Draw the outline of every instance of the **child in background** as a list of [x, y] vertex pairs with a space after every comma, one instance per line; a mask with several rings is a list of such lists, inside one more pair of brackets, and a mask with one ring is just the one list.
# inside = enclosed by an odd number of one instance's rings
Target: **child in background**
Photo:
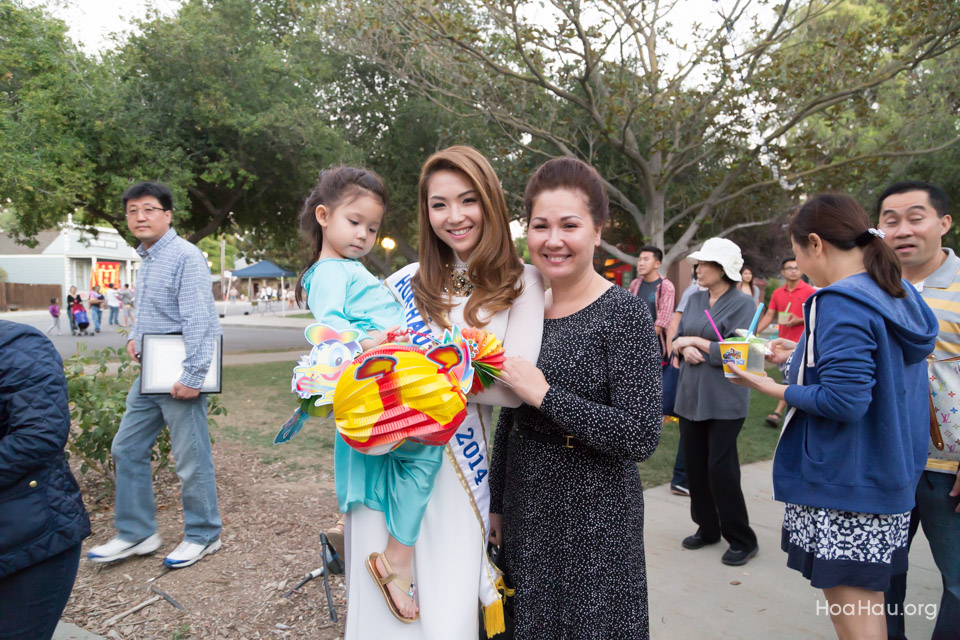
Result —
[[55, 328], [57, 331], [57, 335], [62, 335], [60, 327], [60, 309], [57, 298], [51, 298], [51, 303], [48, 310], [52, 318], [52, 325], [47, 329], [46, 334], [49, 335]]
[[[338, 167], [321, 172], [318, 183], [306, 200], [300, 214], [301, 228], [312, 241], [315, 256], [296, 282], [296, 301], [300, 303], [305, 292], [308, 305], [316, 320], [340, 332], [349, 329], [359, 332], [359, 344], [366, 351], [382, 343], [388, 332], [404, 324], [403, 309], [390, 292], [357, 261], [374, 247], [378, 231], [388, 204], [386, 189], [380, 178], [371, 171], [350, 167]], [[340, 512], [347, 513], [352, 505], [362, 504], [385, 514], [389, 535], [384, 553], [372, 555], [366, 563], [372, 577], [376, 580], [392, 614], [402, 622], [411, 623], [419, 617], [413, 582], [401, 579], [390, 565], [388, 557], [407, 575], [411, 575], [412, 548], [418, 537], [422, 518], [433, 489], [433, 483], [441, 464], [444, 448], [407, 442], [388, 454], [376, 456], [362, 454], [349, 447], [337, 433], [335, 443], [335, 482]], [[341, 553], [343, 542], [342, 519], [327, 535]]]

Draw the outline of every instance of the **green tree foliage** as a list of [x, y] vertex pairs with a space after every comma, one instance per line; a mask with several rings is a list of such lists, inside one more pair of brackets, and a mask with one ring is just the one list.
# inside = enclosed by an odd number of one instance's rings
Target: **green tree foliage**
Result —
[[[614, 205], [624, 212], [643, 238], [668, 248], [665, 263], [671, 263], [708, 235], [726, 235], [779, 218], [797, 181], [881, 154], [925, 151], [911, 137], [890, 137], [885, 150], [856, 157], [838, 140], [816, 140], [827, 153], [812, 154], [803, 126], [814, 118], [853, 128], [873, 93], [920, 65], [954, 50], [960, 43], [960, 15], [953, 0], [882, 2], [883, 11], [853, 20], [838, 19], [856, 0], [823, 0], [729, 3], [718, 27], [695, 26], [683, 35], [671, 27], [671, 10], [681, 10], [683, 3], [627, 3], [616, 0], [475, 0], [453, 3], [412, 0], [402, 3], [344, 0], [323, 13], [323, 24], [339, 29], [342, 50], [364, 60], [372, 60], [447, 109], [480, 117], [513, 136], [514, 148], [538, 158], [560, 155], [581, 157], [601, 168]], [[632, 263], [635, 258], [608, 244], [609, 251]], [[681, 51], [678, 64], [668, 64], [666, 52]]]
[[15, 203], [15, 217], [4, 225], [4, 232], [16, 238], [28, 240], [52, 221], [61, 219], [78, 204], [77, 194], [87, 193], [91, 185], [90, 177], [93, 167], [85, 151], [82, 131], [86, 125], [81, 120], [94, 90], [92, 86], [95, 65], [80, 53], [66, 35], [66, 25], [47, 16], [41, 8], [28, 8], [10, 0], [0, 0], [0, 99], [0, 200]]
[[27, 237], [63, 218], [66, 212], [81, 208], [86, 223], [107, 223], [127, 234], [119, 200], [124, 188], [143, 179], [166, 181], [175, 194], [175, 227], [191, 241], [237, 228], [263, 239], [295, 235], [295, 214], [300, 200], [314, 181], [318, 168], [351, 157], [351, 150], [331, 125], [315, 87], [334, 72], [320, 60], [307, 60], [291, 54], [290, 47], [297, 39], [296, 17], [287, 0], [188, 0], [174, 17], [151, 16], [116, 50], [97, 62], [84, 58], [64, 36], [64, 26], [36, 9], [26, 9], [12, 0], [0, 0], [4, 20], [20, 26], [13, 33], [19, 37], [2, 48], [4, 107], [2, 131], [14, 133], [13, 145], [0, 145], [0, 196], [11, 199], [20, 213], [17, 232]]
[[[250, 0], [194, 0], [183, 5], [175, 20], [158, 17], [140, 26], [142, 30], [119, 51], [115, 60], [128, 88], [128, 98], [152, 115], [155, 138], [170, 150], [165, 159], [168, 172], [188, 173], [176, 182], [187, 192], [186, 205], [191, 217], [177, 222], [193, 241], [229, 227], [228, 219], [241, 229], [266, 237], [276, 233], [278, 225], [287, 227], [295, 217], [298, 201], [314, 180], [319, 166], [342, 158], [348, 151], [337, 132], [329, 126], [310, 89], [301, 82], [308, 62], [290, 54], [287, 47], [295, 29], [289, 1], [257, 2]], [[330, 74], [321, 61], [310, 61], [310, 72], [322, 77]]]
[[230, 270], [234, 269], [234, 263], [240, 252], [237, 238], [232, 235], [224, 235], [220, 237], [215, 237], [207, 236], [196, 243], [199, 249], [207, 254], [208, 261], [212, 263], [210, 268], [212, 274], [219, 274], [222, 272], [221, 265], [221, 239], [224, 243], [224, 252], [225, 262], [223, 266], [223, 270]]

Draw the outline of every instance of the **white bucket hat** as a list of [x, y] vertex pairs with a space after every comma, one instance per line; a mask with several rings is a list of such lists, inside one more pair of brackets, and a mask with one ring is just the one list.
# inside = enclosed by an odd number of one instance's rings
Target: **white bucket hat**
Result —
[[705, 241], [700, 249], [688, 255], [687, 259], [692, 262], [713, 262], [721, 265], [727, 277], [736, 282], [741, 282], [740, 272], [744, 263], [740, 248], [733, 242], [725, 238], [714, 237]]

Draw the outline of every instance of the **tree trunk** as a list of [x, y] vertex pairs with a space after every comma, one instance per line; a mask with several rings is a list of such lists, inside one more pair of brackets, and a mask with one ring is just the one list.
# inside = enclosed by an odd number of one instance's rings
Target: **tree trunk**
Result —
[[[652, 202], [648, 203], [646, 213], [650, 230], [650, 241], [652, 245], [665, 251], [664, 220], [666, 195], [665, 189], [661, 188], [653, 192]], [[664, 268], [668, 267], [669, 263], [664, 263]]]

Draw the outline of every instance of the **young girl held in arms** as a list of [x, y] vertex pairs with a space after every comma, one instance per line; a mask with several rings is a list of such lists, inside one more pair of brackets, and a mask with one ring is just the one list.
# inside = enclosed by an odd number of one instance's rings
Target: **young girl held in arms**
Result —
[[[313, 242], [314, 258], [298, 279], [296, 301], [301, 304], [305, 293], [308, 306], [317, 321], [340, 332], [351, 330], [357, 332], [360, 345], [366, 351], [384, 342], [389, 331], [399, 328], [404, 322], [402, 308], [390, 292], [357, 260], [373, 249], [388, 202], [386, 189], [380, 178], [371, 171], [349, 167], [340, 167], [321, 172], [318, 183], [306, 200], [300, 214], [301, 228]], [[359, 503], [385, 514], [389, 538], [385, 550], [367, 559], [367, 568], [384, 591], [392, 614], [403, 622], [412, 622], [419, 617], [411, 571], [412, 548], [418, 537], [421, 520], [432, 492], [434, 479], [440, 467], [444, 448], [407, 442], [386, 455], [364, 455], [350, 448], [337, 433], [335, 443], [335, 481], [339, 509], [343, 514]], [[341, 528], [330, 533], [339, 533], [341, 545], [343, 533]]]

